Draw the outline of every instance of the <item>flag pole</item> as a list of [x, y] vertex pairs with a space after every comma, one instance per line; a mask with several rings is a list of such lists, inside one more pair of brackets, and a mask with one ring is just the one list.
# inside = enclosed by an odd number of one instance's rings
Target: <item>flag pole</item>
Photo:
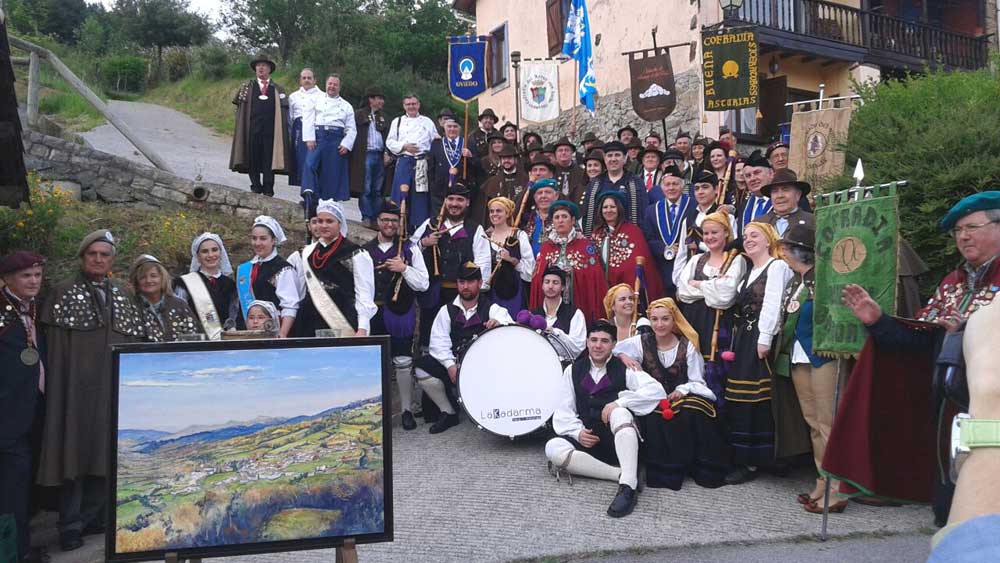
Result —
[[[651, 29], [651, 32], [653, 44], [653, 52], [654, 58], [658, 53], [658, 47], [656, 37], [658, 29], [658, 25]], [[663, 142], [668, 145], [668, 138], [666, 122], [665, 116], [661, 121], [662, 128], [663, 132]], [[670, 57], [669, 47], [667, 50], [667, 57]]]
[[572, 115], [571, 134], [575, 139], [577, 131], [577, 113], [576, 108], [579, 102], [580, 97], [579, 94], [579, 61], [574, 58], [574, 78], [577, 84], [577, 91], [572, 109]]

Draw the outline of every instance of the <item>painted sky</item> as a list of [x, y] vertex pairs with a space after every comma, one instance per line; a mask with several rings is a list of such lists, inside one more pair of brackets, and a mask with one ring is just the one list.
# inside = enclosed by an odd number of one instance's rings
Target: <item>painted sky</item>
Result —
[[381, 359], [379, 346], [190, 352], [122, 354], [119, 393], [119, 428], [175, 432], [193, 425], [216, 425], [231, 421], [248, 421], [260, 417], [290, 417], [313, 414], [360, 399], [381, 395]]

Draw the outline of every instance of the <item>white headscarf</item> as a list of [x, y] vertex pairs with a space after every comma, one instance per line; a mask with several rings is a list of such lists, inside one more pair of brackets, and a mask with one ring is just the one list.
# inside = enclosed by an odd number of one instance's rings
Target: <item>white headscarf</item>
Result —
[[191, 248], [191, 264], [188, 272], [196, 272], [200, 270], [200, 263], [198, 259], [198, 252], [202, 243], [207, 240], [211, 240], [217, 243], [220, 248], [220, 259], [219, 266], [221, 274], [229, 276], [233, 274], [233, 269], [227, 253], [226, 249], [220, 236], [210, 232], [204, 232], [193, 240]]
[[284, 243], [287, 239], [278, 221], [272, 217], [264, 215], [262, 215], [255, 218], [252, 227], [263, 226], [269, 229], [276, 239], [276, 246]]
[[272, 302], [261, 300], [253, 300], [247, 308], [247, 315], [254, 306], [259, 306], [264, 309], [266, 313], [270, 316], [275, 333], [280, 326], [280, 320], [278, 311], [276, 307]]
[[342, 237], [346, 237], [348, 231], [346, 218], [342, 207], [339, 203], [332, 199], [324, 200], [322, 199], [317, 202], [317, 214], [322, 213], [327, 213], [333, 215], [338, 221], [340, 225], [340, 233]]

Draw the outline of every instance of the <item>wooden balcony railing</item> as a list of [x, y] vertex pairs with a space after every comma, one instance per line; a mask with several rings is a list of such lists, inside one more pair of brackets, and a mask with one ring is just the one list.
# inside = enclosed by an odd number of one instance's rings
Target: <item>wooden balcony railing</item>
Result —
[[931, 64], [942, 64], [953, 67], [975, 69], [986, 66], [988, 57], [987, 39], [944, 30], [921, 23], [912, 22], [821, 0], [745, 0], [737, 15], [739, 20], [757, 25], [921, 59]]

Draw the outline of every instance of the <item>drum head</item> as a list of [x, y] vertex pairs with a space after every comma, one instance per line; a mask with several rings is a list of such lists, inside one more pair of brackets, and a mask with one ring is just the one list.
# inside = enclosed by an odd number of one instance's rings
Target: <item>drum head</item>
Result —
[[558, 403], [562, 369], [558, 356], [545, 337], [524, 326], [501, 326], [484, 332], [470, 345], [462, 359], [458, 383], [458, 389], [463, 407], [469, 417], [485, 430], [495, 434], [511, 438], [528, 434], [542, 427], [552, 415]]

